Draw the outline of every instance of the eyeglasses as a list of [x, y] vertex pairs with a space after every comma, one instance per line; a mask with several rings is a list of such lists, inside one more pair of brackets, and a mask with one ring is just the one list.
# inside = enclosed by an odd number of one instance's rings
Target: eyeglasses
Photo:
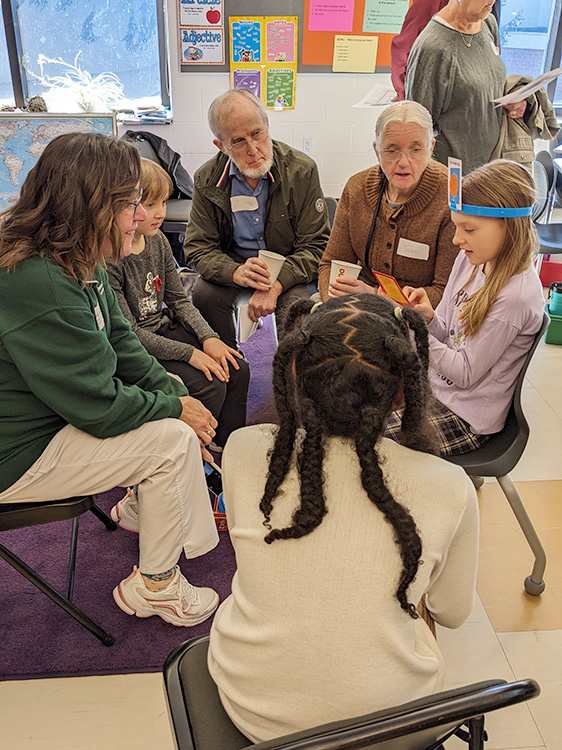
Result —
[[138, 208], [141, 202], [143, 194], [143, 192], [142, 188], [141, 188], [137, 197], [135, 201], [133, 202], [128, 202], [127, 205], [133, 207], [133, 217], [135, 216]]
[[424, 158], [429, 150], [429, 148], [415, 146], [402, 151], [396, 148], [381, 149], [381, 159], [387, 162], [395, 162], [399, 160], [404, 153], [409, 161], [419, 161]]
[[250, 146], [250, 142], [255, 143], [262, 143], [268, 138], [268, 129], [259, 129], [250, 134], [249, 138], [240, 138], [236, 139], [229, 145], [223, 141], [223, 143], [227, 149], [235, 153], [237, 152], [241, 152]]

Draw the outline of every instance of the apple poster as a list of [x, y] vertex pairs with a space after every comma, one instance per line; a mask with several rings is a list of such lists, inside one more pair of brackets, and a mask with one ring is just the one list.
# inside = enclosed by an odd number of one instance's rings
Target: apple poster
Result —
[[223, 0], [179, 0], [179, 26], [218, 27], [223, 25]]

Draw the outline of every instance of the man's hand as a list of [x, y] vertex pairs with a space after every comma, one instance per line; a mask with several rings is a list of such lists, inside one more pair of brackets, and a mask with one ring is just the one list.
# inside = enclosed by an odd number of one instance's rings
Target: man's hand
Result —
[[216, 434], [215, 431], [218, 424], [210, 411], [198, 400], [189, 396], [178, 397], [182, 405], [182, 412], [179, 419], [187, 424], [195, 431], [200, 443], [202, 456], [205, 461], [213, 461], [213, 457], [206, 448]]
[[507, 104], [502, 105], [507, 111], [508, 117], [515, 119], [521, 118], [525, 113], [527, 105], [527, 100], [523, 100], [519, 102]]
[[271, 284], [271, 279], [266, 262], [257, 257], [250, 257], [242, 264], [237, 267], [233, 274], [233, 281], [236, 285], [244, 287], [249, 287], [260, 290], [269, 289]]
[[260, 317], [264, 317], [274, 312], [277, 306], [277, 300], [283, 290], [282, 285], [276, 280], [271, 289], [254, 292], [248, 303], [248, 314], [252, 321], [257, 322]]
[[238, 371], [240, 368], [236, 358], [242, 359], [242, 355], [237, 351], [226, 344], [216, 337], [207, 338], [203, 343], [203, 351], [219, 365], [226, 376], [227, 381], [229, 378], [229, 362]]

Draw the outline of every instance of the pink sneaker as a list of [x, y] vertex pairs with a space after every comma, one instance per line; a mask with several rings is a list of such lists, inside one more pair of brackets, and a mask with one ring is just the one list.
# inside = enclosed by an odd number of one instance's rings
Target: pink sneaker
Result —
[[163, 591], [153, 592], [148, 590], [140, 572], [135, 565], [131, 575], [119, 584], [113, 591], [113, 596], [118, 606], [126, 613], [141, 618], [146, 618], [157, 615], [167, 622], [180, 627], [192, 627], [202, 622], [212, 615], [219, 605], [219, 596], [213, 589], [205, 587], [193, 587], [182, 574], [177, 565], [171, 583]]
[[111, 509], [110, 514], [112, 520], [125, 530], [135, 533], [139, 533], [138, 510], [138, 499], [136, 487], [129, 487], [125, 496]]

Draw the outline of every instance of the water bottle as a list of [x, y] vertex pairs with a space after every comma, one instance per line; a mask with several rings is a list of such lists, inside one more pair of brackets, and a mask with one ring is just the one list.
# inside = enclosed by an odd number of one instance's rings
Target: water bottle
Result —
[[548, 295], [549, 309], [550, 314], [562, 317], [562, 282], [553, 282], [550, 286]]

